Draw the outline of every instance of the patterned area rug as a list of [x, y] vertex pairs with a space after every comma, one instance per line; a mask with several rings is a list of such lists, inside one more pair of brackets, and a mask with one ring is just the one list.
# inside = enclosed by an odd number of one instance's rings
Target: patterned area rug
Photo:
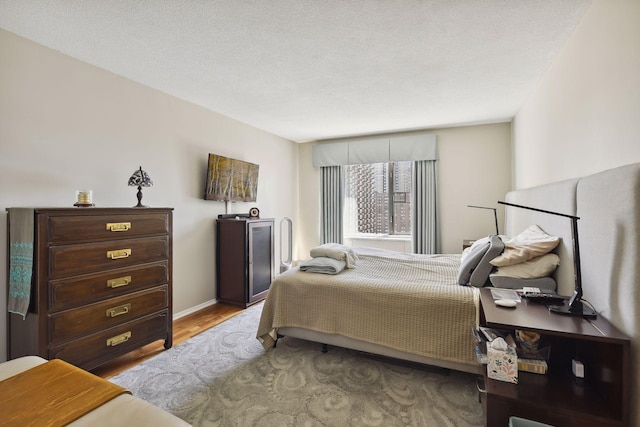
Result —
[[262, 303], [248, 309], [219, 325], [131, 369], [113, 377], [111, 381], [132, 391], [134, 395], [150, 402], [197, 426], [478, 426], [482, 426], [482, 408], [478, 401], [474, 375], [401, 362], [334, 347], [323, 353], [319, 344], [293, 338], [280, 339], [275, 349], [265, 352], [255, 337], [262, 307]]

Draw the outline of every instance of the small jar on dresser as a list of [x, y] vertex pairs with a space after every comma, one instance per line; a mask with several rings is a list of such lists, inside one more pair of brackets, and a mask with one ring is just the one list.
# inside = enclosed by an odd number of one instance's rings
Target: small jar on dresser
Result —
[[[30, 299], [26, 313], [8, 313], [7, 355], [10, 360], [25, 355], [38, 355], [47, 359], [59, 358], [89, 371], [112, 359], [157, 340], [164, 340], [164, 348], [172, 347], [172, 208], [90, 208], [37, 208], [30, 210], [9, 208], [7, 218], [8, 243], [10, 247], [16, 236], [12, 236], [12, 221], [18, 221], [18, 212], [23, 216], [33, 215], [33, 251]], [[10, 275], [11, 254], [8, 250], [7, 270]]]

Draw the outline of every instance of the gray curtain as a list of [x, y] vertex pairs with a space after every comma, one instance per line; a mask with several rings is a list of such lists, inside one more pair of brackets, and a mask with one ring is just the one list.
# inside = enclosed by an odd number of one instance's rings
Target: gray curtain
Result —
[[322, 243], [343, 243], [343, 225], [342, 221], [343, 211], [343, 170], [342, 166], [325, 166], [321, 168], [321, 192], [322, 196], [321, 207], [322, 216], [321, 221], [321, 235]]
[[437, 160], [422, 160], [414, 162], [412, 172], [412, 193], [413, 198], [412, 217], [412, 252], [420, 254], [434, 254], [439, 253], [440, 249], [439, 220], [437, 212]]

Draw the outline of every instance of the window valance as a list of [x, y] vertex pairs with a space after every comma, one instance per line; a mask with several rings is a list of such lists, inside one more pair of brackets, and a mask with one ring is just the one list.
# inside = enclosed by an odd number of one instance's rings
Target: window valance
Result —
[[435, 160], [438, 158], [436, 138], [436, 134], [417, 134], [386, 137], [374, 137], [366, 139], [356, 139], [337, 142], [316, 144], [312, 146], [313, 167], [373, 163], [396, 161]]

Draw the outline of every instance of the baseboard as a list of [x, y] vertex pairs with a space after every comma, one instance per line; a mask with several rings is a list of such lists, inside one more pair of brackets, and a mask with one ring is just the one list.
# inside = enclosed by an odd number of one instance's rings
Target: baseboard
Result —
[[217, 299], [213, 299], [188, 309], [180, 312], [173, 315], [173, 319], [174, 321], [178, 319], [194, 313], [205, 308], [213, 305], [217, 303]]

